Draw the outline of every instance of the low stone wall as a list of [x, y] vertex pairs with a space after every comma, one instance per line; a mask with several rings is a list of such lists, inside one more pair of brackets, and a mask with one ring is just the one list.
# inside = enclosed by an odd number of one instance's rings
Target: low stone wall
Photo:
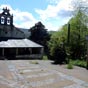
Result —
[[44, 56], [40, 54], [32, 54], [30, 55], [17, 55], [16, 58], [19, 59], [40, 59]]

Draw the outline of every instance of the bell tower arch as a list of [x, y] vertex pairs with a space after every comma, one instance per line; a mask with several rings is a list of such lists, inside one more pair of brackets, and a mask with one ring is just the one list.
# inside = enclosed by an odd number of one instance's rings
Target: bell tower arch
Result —
[[6, 25], [13, 26], [13, 15], [10, 14], [10, 10], [6, 7], [7, 8], [3, 8], [3, 11], [0, 15], [0, 24], [2, 25]]

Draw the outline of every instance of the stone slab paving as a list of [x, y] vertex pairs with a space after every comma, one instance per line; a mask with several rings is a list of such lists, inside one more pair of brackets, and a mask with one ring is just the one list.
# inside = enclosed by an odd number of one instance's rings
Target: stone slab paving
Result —
[[[73, 75], [69, 75], [70, 73], [70, 71], [67, 71], [66, 68], [62, 67], [58, 65], [55, 65], [57, 66], [51, 64], [51, 61], [43, 61], [37, 60], [38, 64], [34, 63], [33, 64], [31, 60], [25, 60], [27, 61], [23, 60], [24, 61], [20, 60], [12, 60], [14, 61], [8, 60], [10, 61], [6, 60], [4, 61], [0, 61], [0, 88], [88, 88], [88, 80], [87, 82], [88, 76], [86, 74], [85, 77], [86, 75], [86, 80], [83, 79], [83, 80], [79, 78], [76, 77], [78, 76], [74, 76], [74, 72], [75, 70], [73, 71]], [[80, 73], [79, 73], [79, 75], [82, 74]], [[35, 62], [35, 61], [36, 60], [32, 61]], [[86, 71], [87, 72], [88, 74], [88, 71]], [[83, 75], [80, 76], [81, 77]]]

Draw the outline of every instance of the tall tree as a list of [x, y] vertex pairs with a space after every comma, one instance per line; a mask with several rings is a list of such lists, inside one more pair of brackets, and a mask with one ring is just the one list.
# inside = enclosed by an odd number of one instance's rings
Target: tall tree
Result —
[[[78, 4], [77, 2], [77, 8], [75, 3], [76, 10], [75, 8], [74, 10], [74, 14], [72, 18], [71, 18], [69, 22], [70, 24], [70, 33], [71, 31], [70, 36], [70, 51], [73, 58], [80, 58], [84, 56], [85, 50], [85, 44], [86, 40], [85, 42], [85, 37], [88, 33], [88, 15], [86, 14], [87, 12], [87, 10], [85, 6], [83, 6], [84, 4], [83, 5], [80, 1]], [[63, 31], [64, 29], [64, 33], [67, 35], [64, 36], [68, 35], [66, 33], [67, 29], [67, 24], [63, 26], [62, 29]]]
[[48, 41], [50, 37], [48, 32], [44, 25], [40, 22], [39, 22], [37, 23], [32, 27], [28, 30], [32, 33], [31, 34], [30, 39], [33, 41], [42, 45], [45, 47], [45, 51], [47, 47], [47, 41]]
[[[57, 32], [59, 33], [55, 33], [51, 38], [49, 43], [50, 51], [51, 55], [54, 56], [55, 56], [55, 53], [59, 51], [55, 50], [59, 47], [60, 49], [61, 45], [59, 44], [63, 43], [65, 46], [66, 51], [70, 51], [69, 52], [72, 58], [78, 59], [84, 57], [85, 51], [86, 51], [85, 48], [86, 50], [85, 45], [85, 35], [87, 35], [88, 33], [88, 21], [87, 8], [85, 7], [85, 3], [82, 3], [82, 0], [73, 0], [75, 1], [75, 5], [73, 17], [71, 18], [67, 24], [64, 25], [60, 31]], [[68, 24], [69, 22], [70, 24], [70, 43], [68, 48], [67, 42], [67, 38], [68, 32], [67, 27], [68, 29]], [[63, 50], [62, 47], [61, 50]]]
[[85, 48], [85, 37], [88, 33], [88, 6], [87, 8], [88, 3], [87, 5], [86, 2], [83, 0], [74, 0], [74, 4], [73, 2], [74, 8], [74, 12], [73, 17], [70, 21], [71, 27], [71, 47], [72, 53], [74, 58], [80, 58], [84, 56]]
[[50, 54], [50, 59], [54, 60], [57, 65], [57, 63], [61, 64], [66, 61], [66, 54], [64, 45], [65, 39], [65, 37], [63, 33], [63, 30], [56, 32], [53, 34], [52, 35], [50, 41], [48, 43]]

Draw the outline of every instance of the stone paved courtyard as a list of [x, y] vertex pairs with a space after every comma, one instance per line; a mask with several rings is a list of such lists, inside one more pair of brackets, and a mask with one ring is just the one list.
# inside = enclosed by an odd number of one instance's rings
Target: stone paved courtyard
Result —
[[4, 60], [2, 61], [1, 59], [0, 64], [0, 88], [88, 88], [88, 72], [87, 70], [83, 68], [76, 67], [75, 66], [73, 70], [70, 70], [66, 69], [66, 66], [55, 65], [51, 64], [52, 61], [33, 60]]

